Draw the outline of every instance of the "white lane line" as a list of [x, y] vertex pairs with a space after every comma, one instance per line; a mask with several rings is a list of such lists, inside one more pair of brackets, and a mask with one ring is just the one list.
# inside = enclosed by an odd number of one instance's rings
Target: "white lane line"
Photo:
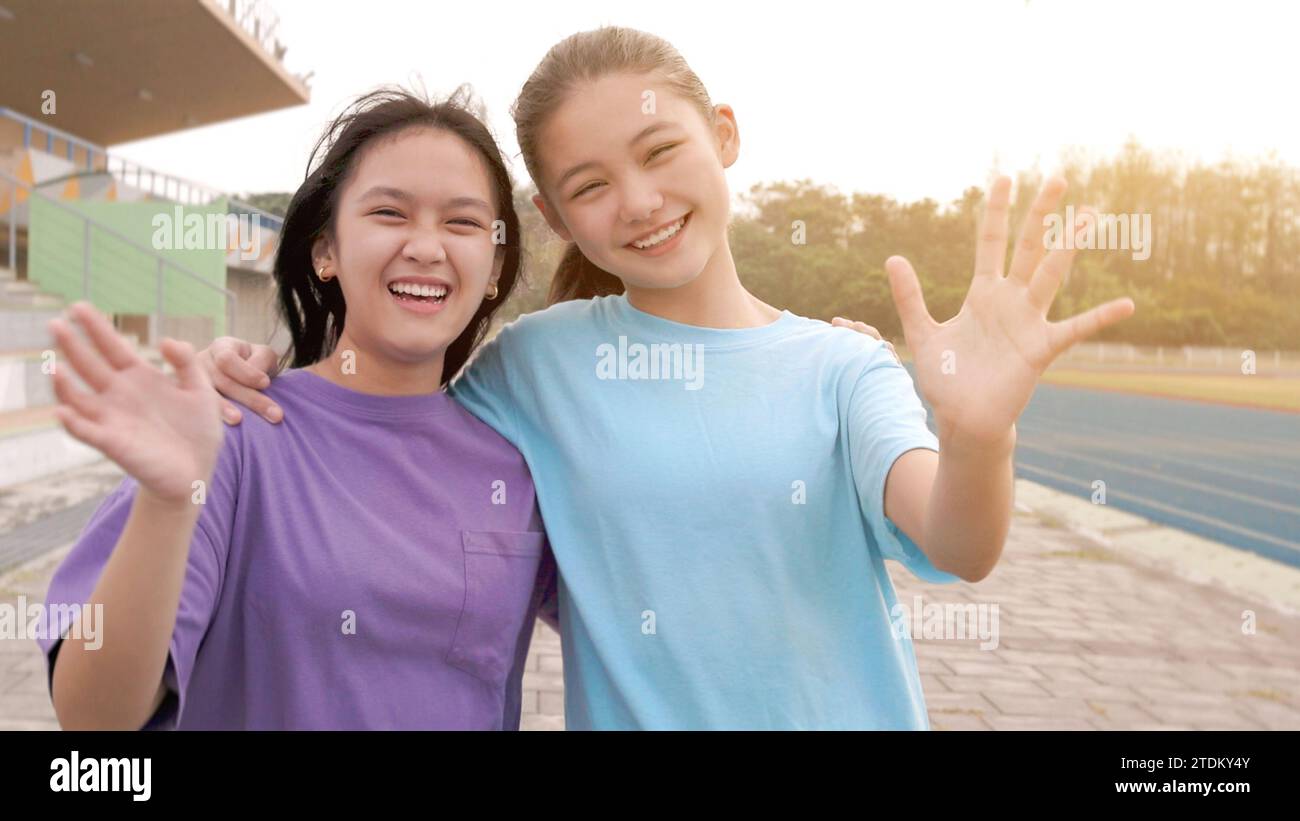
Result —
[[[1148, 442], [1138, 437], [1133, 437], [1127, 449], [1122, 441], [1111, 436], [1106, 443], [1099, 443], [1093, 436], [1065, 433], [1054, 433], [1048, 434], [1041, 431], [1030, 429], [1028, 434], [1039, 436], [1050, 436], [1078, 446], [1111, 452], [1126, 453], [1142, 448]], [[1184, 459], [1161, 452], [1150, 454], [1152, 458], [1228, 475], [1269, 486], [1277, 485], [1294, 489], [1300, 492], [1300, 483], [1271, 477], [1263, 478], [1257, 474], [1248, 473], [1217, 465], [1211, 468], [1200, 462]]]
[[1271, 501], [1197, 482], [1166, 475], [1083, 454], [1055, 449], [1028, 443], [1017, 442], [1017, 446], [1050, 454], [1078, 459], [1087, 462], [1097, 463], [1122, 472], [1126, 472], [1200, 491], [1227, 497], [1249, 504], [1271, 508], [1285, 513], [1300, 516], [1300, 506], [1290, 505]]
[[[1120, 491], [1107, 490], [1108, 497], [1116, 497], [1128, 500], [1206, 524], [1300, 552], [1300, 543], [1290, 541], [1265, 533], [1149, 499]], [[1018, 466], [1018, 470], [1037, 473], [1091, 491], [1091, 485], [1082, 480], [1046, 469], [1026, 465]]]

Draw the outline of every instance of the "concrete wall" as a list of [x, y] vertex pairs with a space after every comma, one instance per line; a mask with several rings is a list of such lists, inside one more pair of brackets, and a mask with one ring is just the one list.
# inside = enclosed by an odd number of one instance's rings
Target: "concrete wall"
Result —
[[[276, 297], [274, 279], [267, 274], [236, 268], [228, 268], [226, 287], [236, 295], [236, 314], [233, 325], [228, 334], [254, 343], [265, 344], [271, 343], [277, 322]], [[277, 345], [277, 350], [283, 350], [283, 345]]]

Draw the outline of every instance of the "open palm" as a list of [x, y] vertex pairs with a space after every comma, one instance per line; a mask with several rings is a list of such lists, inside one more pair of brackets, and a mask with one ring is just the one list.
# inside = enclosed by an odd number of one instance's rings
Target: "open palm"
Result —
[[[57, 319], [49, 324], [61, 354], [54, 373], [56, 395], [62, 404], [55, 413], [71, 435], [104, 453], [138, 481], [141, 487], [160, 498], [176, 501], [192, 496], [195, 481], [209, 480], [223, 436], [217, 399], [190, 346], [170, 339], [163, 341], [159, 350], [176, 371], [174, 379], [139, 357], [101, 314], [83, 302], [70, 308], [70, 316], [87, 331], [85, 340], [67, 323]], [[90, 391], [75, 386], [65, 365], [83, 379]]]
[[[1047, 314], [1074, 257], [1075, 242], [1048, 252], [1044, 240], [1044, 218], [1055, 210], [1066, 187], [1064, 179], [1049, 179], [1039, 192], [1022, 227], [1009, 270], [1003, 275], [1007, 239], [1011, 181], [1003, 176], [993, 186], [981, 225], [971, 285], [958, 315], [943, 323], [936, 322], [926, 309], [917, 275], [905, 258], [895, 256], [886, 261], [892, 293], [915, 365], [915, 375], [919, 390], [933, 410], [940, 437], [957, 437], [970, 442], [996, 442], [1004, 439], [1029, 401], [1040, 375], [1056, 357], [1081, 340], [1133, 314], [1134, 304], [1128, 297], [1114, 300], [1063, 321], [1047, 321]], [[1072, 230], [1076, 231], [1094, 216], [1085, 210]]]

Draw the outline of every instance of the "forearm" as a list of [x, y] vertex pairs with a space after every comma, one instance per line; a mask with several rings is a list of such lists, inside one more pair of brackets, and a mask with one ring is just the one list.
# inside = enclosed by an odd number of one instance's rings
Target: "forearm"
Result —
[[1010, 525], [1014, 488], [1014, 452], [1016, 433], [1013, 425], [1005, 440], [995, 443], [966, 443], [953, 439], [941, 440], [937, 467], [924, 518], [923, 549], [934, 566], [972, 581], [982, 579], [990, 573], [1000, 557]]
[[90, 606], [103, 605], [102, 645], [90, 650], [79, 640], [64, 640], [57, 658], [53, 682], [53, 702], [63, 729], [139, 729], [155, 710], [186, 571], [190, 543], [201, 508], [187, 500], [163, 501], [141, 490], [135, 499], [127, 523], [91, 597]]

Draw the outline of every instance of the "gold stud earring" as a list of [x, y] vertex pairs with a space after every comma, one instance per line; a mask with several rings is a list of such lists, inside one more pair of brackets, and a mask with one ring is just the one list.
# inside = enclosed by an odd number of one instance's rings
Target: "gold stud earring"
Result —
[[497, 284], [495, 283], [491, 283], [489, 292], [485, 293], [485, 298], [490, 301], [496, 299], [499, 293]]

